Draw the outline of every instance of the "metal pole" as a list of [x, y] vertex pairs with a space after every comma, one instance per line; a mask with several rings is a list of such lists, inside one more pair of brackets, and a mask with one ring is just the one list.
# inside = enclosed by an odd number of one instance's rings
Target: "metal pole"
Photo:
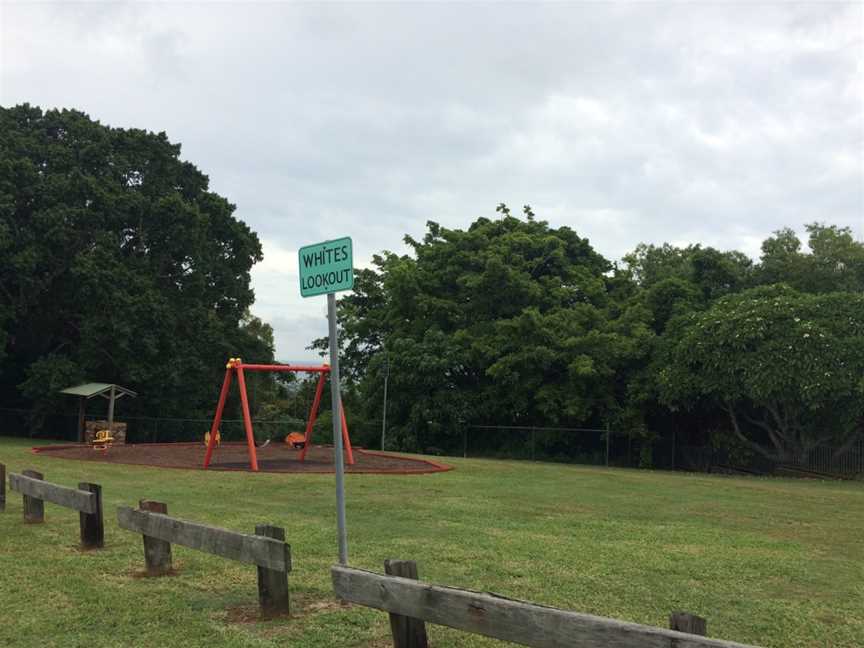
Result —
[[609, 468], [610, 445], [610, 430], [607, 422], [606, 429], [606, 467]]
[[632, 444], [632, 429], [628, 433], [628, 450], [627, 463], [627, 467], [631, 467]]
[[344, 465], [342, 435], [340, 426], [341, 420], [341, 408], [340, 380], [337, 331], [336, 306], [335, 293], [327, 293], [329, 333], [330, 361], [331, 395], [336, 476], [337, 524], [339, 559], [340, 564], [348, 565], [347, 540], [345, 517], [344, 484]]
[[673, 423], [673, 428], [672, 451], [672, 470], [674, 471], [676, 468], [676, 446], [677, 434], [674, 422]]
[[389, 366], [389, 354], [385, 348], [385, 355], [386, 369], [384, 381], [383, 407], [382, 420], [381, 445], [381, 450], [384, 451], [385, 447], [386, 418], [387, 410], [387, 393], [389, 374], [390, 367]]

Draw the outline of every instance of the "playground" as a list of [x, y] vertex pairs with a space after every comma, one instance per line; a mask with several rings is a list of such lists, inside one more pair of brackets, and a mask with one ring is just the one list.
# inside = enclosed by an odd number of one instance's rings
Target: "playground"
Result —
[[[144, 465], [158, 467], [201, 470], [207, 448], [203, 443], [159, 443], [153, 444], [115, 444], [105, 451], [95, 451], [89, 447], [81, 445], [46, 446], [34, 448], [34, 452], [49, 457], [119, 464]], [[334, 473], [333, 447], [329, 446], [311, 446], [302, 461], [301, 451], [283, 443], [274, 442], [262, 447], [256, 447], [258, 471], [276, 473]], [[417, 474], [439, 472], [449, 470], [450, 466], [424, 459], [404, 457], [354, 448], [354, 463], [345, 465], [347, 473], [406, 474]], [[223, 443], [213, 451], [208, 470], [251, 471], [246, 443]]]
[[[32, 448], [34, 453], [44, 453], [49, 457], [117, 464], [143, 465], [164, 468], [287, 473], [335, 473], [337, 454], [332, 446], [312, 444], [312, 431], [320, 411], [325, 382], [330, 376], [330, 365], [296, 365], [244, 363], [240, 357], [231, 357], [225, 365], [225, 373], [211, 426], [201, 443], [167, 443], [127, 444], [120, 442], [126, 434], [114, 425], [115, 398], [125, 395], [136, 396], [135, 392], [118, 385], [103, 383], [87, 383], [68, 388], [61, 393], [79, 397], [79, 438], [83, 443]], [[271, 439], [261, 444], [256, 443], [246, 380], [246, 372], [303, 373], [317, 376], [316, 386], [304, 432], [290, 432], [281, 439]], [[352, 448], [345, 411], [340, 405], [339, 427], [344, 451], [345, 470], [350, 473], [397, 474], [418, 474], [448, 471], [450, 466], [423, 459], [412, 458]], [[238, 386], [246, 442], [221, 442], [221, 427], [225, 406], [233, 383]], [[109, 401], [107, 419], [102, 430], [93, 429], [92, 438], [84, 433], [84, 414], [87, 400], [101, 395]]]

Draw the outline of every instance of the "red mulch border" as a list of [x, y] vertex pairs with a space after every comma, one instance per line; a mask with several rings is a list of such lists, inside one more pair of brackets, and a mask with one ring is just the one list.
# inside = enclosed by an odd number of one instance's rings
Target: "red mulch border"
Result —
[[[412, 475], [428, 474], [451, 471], [455, 467], [449, 465], [430, 460], [391, 454], [379, 451], [373, 451], [355, 447], [354, 451], [362, 454], [385, 457], [410, 462], [425, 464], [429, 469], [421, 470], [395, 469], [391, 470], [374, 469], [352, 470], [346, 474]], [[41, 454], [59, 450], [87, 447], [83, 444], [64, 444], [58, 445], [31, 447], [30, 451], [34, 454]], [[202, 467], [182, 466], [167, 466], [158, 464], [111, 462], [101, 462], [116, 465], [125, 465], [187, 470], [206, 470]], [[259, 470], [260, 474], [335, 474], [335, 468], [330, 470], [276, 471]], [[175, 442], [173, 443], [129, 444], [127, 445], [145, 445], [149, 447], [184, 446], [197, 446], [202, 444], [195, 442]], [[213, 472], [255, 472], [244, 468], [218, 468], [210, 466]], [[246, 446], [244, 442], [228, 442], [222, 445], [231, 445]], [[69, 457], [60, 457], [67, 460], [80, 461], [94, 461]]]

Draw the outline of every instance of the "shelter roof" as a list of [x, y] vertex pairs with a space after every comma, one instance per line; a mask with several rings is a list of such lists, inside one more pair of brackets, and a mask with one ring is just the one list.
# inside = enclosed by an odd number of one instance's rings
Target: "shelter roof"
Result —
[[114, 387], [115, 393], [115, 397], [128, 396], [134, 397], [138, 394], [132, 390], [116, 384], [91, 382], [79, 385], [60, 390], [60, 393], [83, 397], [88, 399], [97, 396], [110, 397], [111, 388]]

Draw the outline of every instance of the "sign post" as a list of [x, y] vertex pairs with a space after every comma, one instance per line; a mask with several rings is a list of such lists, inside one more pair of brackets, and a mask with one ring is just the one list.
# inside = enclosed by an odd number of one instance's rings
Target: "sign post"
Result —
[[329, 336], [331, 392], [336, 481], [338, 548], [340, 565], [348, 565], [344, 491], [344, 463], [341, 427], [341, 404], [336, 303], [335, 292], [353, 289], [353, 248], [351, 238], [347, 237], [300, 248], [299, 253], [300, 285], [302, 298], [327, 294]]

